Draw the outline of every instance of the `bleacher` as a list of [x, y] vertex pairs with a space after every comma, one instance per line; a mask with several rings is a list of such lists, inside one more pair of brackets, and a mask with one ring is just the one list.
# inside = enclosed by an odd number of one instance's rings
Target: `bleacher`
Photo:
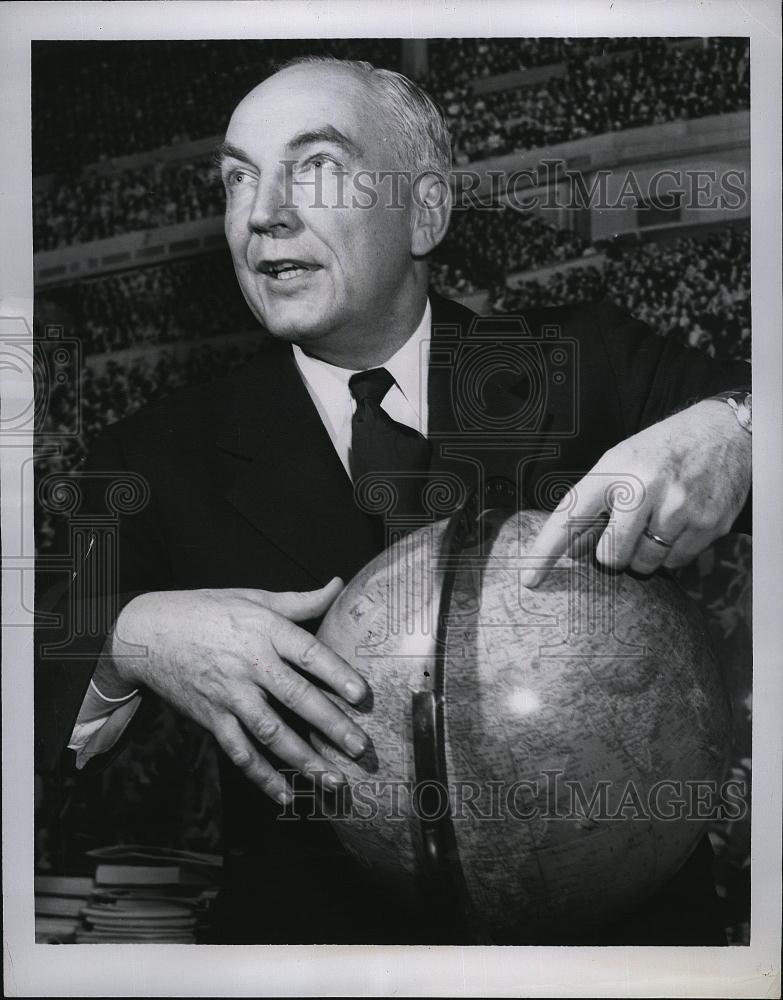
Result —
[[[559, 44], [543, 46], [539, 58], [563, 58], [538, 68], [484, 77], [455, 87], [446, 82], [442, 54], [424, 81], [433, 84], [452, 132], [456, 164], [563, 143], [597, 134], [724, 114], [749, 108], [749, 68], [746, 43], [724, 38], [705, 45], [693, 38], [670, 43], [660, 39], [634, 39], [634, 49], [618, 48], [615, 38], [607, 56], [604, 40], [564, 47], [560, 40], [548, 39]], [[89, 149], [97, 162], [66, 171], [61, 157], [55, 157], [37, 126], [33, 137], [37, 181], [34, 193], [34, 245], [38, 252], [218, 215], [222, 212], [222, 190], [210, 153], [179, 160], [154, 149], [169, 134], [162, 124], [176, 97], [176, 86], [167, 95], [167, 102], [151, 116], [150, 100], [160, 96], [160, 85], [137, 92], [122, 87], [123, 102], [138, 99], [131, 120], [157, 123], [147, 131], [128, 130], [123, 147], [111, 128], [112, 115], [106, 110], [107, 127], [90, 131], [79, 118], [79, 107], [62, 109], [66, 122], [83, 129], [85, 138], [70, 145], [71, 151]], [[227, 123], [227, 108], [281, 58], [265, 49], [257, 63], [246, 52], [244, 61], [233, 64], [232, 84], [224, 81], [225, 102], [218, 117], [200, 109], [197, 125], [182, 128], [182, 118], [171, 121], [170, 149], [188, 145], [187, 140], [207, 138], [206, 150], [216, 145]], [[186, 109], [201, 99], [200, 74], [183, 94]], [[393, 45], [377, 46], [378, 64], [394, 68]], [[116, 169], [106, 170], [106, 156], [135, 159], [134, 165], [116, 163]], [[213, 58], [204, 60], [207, 67], [217, 58], [213, 43], [198, 43]], [[372, 56], [376, 50], [371, 46], [356, 53], [358, 57]], [[218, 91], [227, 74], [215, 70]], [[434, 52], [453, 49], [449, 42], [440, 42]], [[141, 73], [141, 67], [130, 62], [128, 72]], [[94, 132], [104, 145], [97, 146], [89, 140]], [[477, 70], [486, 64], [473, 60]], [[47, 170], [56, 163], [54, 177]], [[269, 43], [242, 43], [244, 47]]]

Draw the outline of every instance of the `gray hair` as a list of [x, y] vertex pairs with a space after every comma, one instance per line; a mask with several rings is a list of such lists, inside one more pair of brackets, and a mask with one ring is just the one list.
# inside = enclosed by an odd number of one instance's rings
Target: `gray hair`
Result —
[[377, 68], [367, 61], [345, 60], [326, 55], [310, 55], [292, 58], [278, 67], [277, 72], [296, 65], [317, 64], [345, 67], [366, 80], [374, 87], [393, 127], [394, 140], [403, 160], [403, 167], [417, 174], [433, 172], [448, 180], [452, 168], [451, 139], [443, 114], [437, 105], [422, 88], [402, 74], [391, 70]]

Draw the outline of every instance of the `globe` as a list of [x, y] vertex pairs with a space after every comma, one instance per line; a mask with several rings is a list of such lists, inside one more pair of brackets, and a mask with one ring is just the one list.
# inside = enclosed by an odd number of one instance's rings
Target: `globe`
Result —
[[448, 522], [441, 521], [402, 537], [357, 574], [331, 606], [318, 636], [354, 666], [370, 684], [372, 697], [356, 708], [336, 699], [371, 737], [367, 751], [355, 761], [315, 734], [312, 742], [347, 775], [347, 792], [331, 819], [344, 846], [370, 874], [406, 893], [445, 892], [483, 941], [523, 943], [600, 924], [642, 901], [679, 870], [703, 834], [710, 810], [710, 793], [719, 787], [728, 762], [729, 706], [701, 615], [673, 580], [659, 574], [646, 579], [608, 571], [591, 558], [561, 558], [539, 588], [527, 590], [519, 579], [529, 550], [547, 515], [539, 511], [489, 511], [482, 516], [478, 533], [455, 556], [443, 551]]

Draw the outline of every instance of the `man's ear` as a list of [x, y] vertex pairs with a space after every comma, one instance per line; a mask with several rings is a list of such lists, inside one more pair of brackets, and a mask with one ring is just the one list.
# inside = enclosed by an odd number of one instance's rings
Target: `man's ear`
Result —
[[448, 229], [452, 206], [452, 193], [447, 180], [438, 174], [432, 172], [419, 175], [412, 186], [412, 217], [411, 250], [414, 257], [423, 257], [430, 253], [444, 238]]

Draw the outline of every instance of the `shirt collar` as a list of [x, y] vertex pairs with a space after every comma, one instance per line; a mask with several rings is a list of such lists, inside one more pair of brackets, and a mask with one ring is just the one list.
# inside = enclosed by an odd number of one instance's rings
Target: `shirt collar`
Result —
[[[421, 320], [412, 335], [382, 367], [387, 369], [409, 404], [418, 416], [422, 416], [422, 399], [426, 402], [427, 380], [429, 357], [429, 344], [431, 333], [431, 306], [428, 298]], [[295, 361], [307, 384], [312, 387], [327, 408], [331, 402], [337, 403], [343, 398], [350, 378], [357, 371], [336, 366], [306, 354], [298, 344], [292, 344]]]
[[422, 319], [413, 334], [383, 366], [390, 372], [400, 390], [417, 415], [421, 416], [422, 410], [421, 403], [422, 397], [426, 399], [430, 339], [431, 333], [431, 306], [428, 298]]

